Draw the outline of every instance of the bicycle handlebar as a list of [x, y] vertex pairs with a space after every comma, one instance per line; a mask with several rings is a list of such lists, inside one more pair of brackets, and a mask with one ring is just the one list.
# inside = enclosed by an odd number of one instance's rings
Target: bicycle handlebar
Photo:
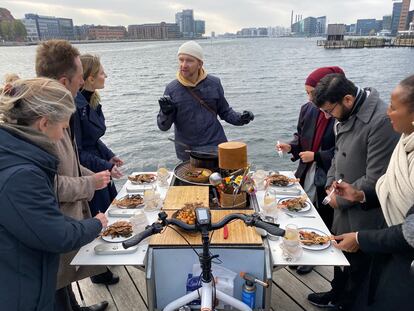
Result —
[[159, 216], [160, 221], [146, 227], [144, 231], [134, 236], [130, 239], [122, 243], [123, 247], [126, 249], [138, 244], [144, 239], [150, 236], [161, 232], [163, 228], [171, 224], [175, 225], [186, 231], [197, 231], [201, 232], [201, 229], [207, 229], [207, 231], [211, 231], [219, 229], [223, 227], [231, 221], [238, 219], [242, 220], [246, 225], [260, 228], [265, 230], [269, 233], [276, 236], [282, 236], [285, 234], [285, 230], [281, 229], [275, 224], [267, 222], [261, 220], [259, 214], [230, 214], [225, 216], [218, 222], [203, 226], [197, 225], [190, 225], [174, 218], [167, 219], [164, 213], [160, 213]]

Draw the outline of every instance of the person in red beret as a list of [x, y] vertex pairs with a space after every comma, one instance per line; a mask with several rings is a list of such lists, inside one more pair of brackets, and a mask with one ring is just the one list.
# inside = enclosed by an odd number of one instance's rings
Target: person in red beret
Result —
[[[300, 179], [300, 183], [318, 211], [326, 225], [330, 230], [333, 220], [333, 209], [329, 206], [323, 205], [322, 202], [326, 194], [325, 190], [326, 176], [331, 164], [335, 149], [335, 138], [333, 128], [335, 120], [328, 114], [323, 112], [312, 103], [312, 94], [313, 90], [321, 79], [329, 74], [339, 73], [345, 75], [343, 70], [339, 67], [324, 67], [314, 70], [307, 78], [305, 82], [305, 90], [308, 96], [308, 102], [301, 107], [297, 127], [297, 131], [294, 135], [293, 140], [288, 143], [280, 143], [276, 144], [276, 150], [291, 154], [291, 161], [299, 161], [295, 176]], [[298, 274], [305, 274], [312, 271], [313, 266], [300, 266], [296, 268]]]

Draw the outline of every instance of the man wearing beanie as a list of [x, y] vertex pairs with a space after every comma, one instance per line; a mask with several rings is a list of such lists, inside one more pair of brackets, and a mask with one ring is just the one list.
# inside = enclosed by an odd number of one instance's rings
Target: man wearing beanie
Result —
[[[314, 70], [307, 78], [305, 82], [305, 90], [308, 95], [308, 103], [304, 104], [301, 108], [298, 121], [297, 131], [294, 135], [294, 139], [288, 143], [277, 143], [276, 150], [292, 154], [291, 161], [299, 161], [298, 167], [294, 175], [300, 179], [300, 183], [316, 208], [327, 227], [330, 229], [332, 225], [333, 215], [333, 209], [329, 206], [323, 205], [322, 202], [325, 196], [325, 186], [327, 173], [331, 165], [335, 147], [335, 138], [333, 128], [335, 120], [331, 116], [324, 113], [312, 103], [312, 94], [313, 90], [321, 79], [329, 74], [338, 73], [344, 74], [343, 69], [335, 67], [324, 67]], [[300, 266], [296, 269], [298, 274], [305, 274], [312, 271], [312, 266]]]
[[[251, 111], [235, 112], [229, 105], [224, 96], [224, 91], [219, 78], [206, 73], [203, 67], [204, 56], [201, 46], [194, 41], [188, 41], [180, 46], [177, 52], [179, 67], [175, 80], [168, 84], [164, 92], [164, 96], [159, 99], [160, 110], [157, 119], [158, 128], [163, 131], [169, 130], [174, 122], [175, 137], [176, 141], [175, 147], [177, 156], [180, 160], [185, 161], [189, 159], [189, 154], [184, 151], [186, 149], [203, 151], [214, 150], [218, 144], [228, 141], [223, 128], [217, 117], [233, 125], [240, 126], [247, 124], [255, 118]], [[183, 143], [186, 147], [178, 143]]]

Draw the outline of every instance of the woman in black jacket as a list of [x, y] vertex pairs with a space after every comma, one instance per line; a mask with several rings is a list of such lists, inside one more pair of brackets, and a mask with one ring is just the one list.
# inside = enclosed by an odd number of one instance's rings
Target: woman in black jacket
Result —
[[0, 98], [0, 197], [1, 206], [0, 229], [0, 305], [2, 310], [32, 310], [53, 311], [60, 252], [65, 253], [79, 248], [95, 239], [107, 221], [103, 214], [99, 214], [94, 218], [77, 221], [62, 214], [56, 197], [54, 181], [58, 162], [54, 143], [62, 138], [64, 129], [69, 126], [69, 120], [75, 108], [72, 96], [61, 84], [54, 80], [43, 78], [28, 80], [19, 80], [3, 88]]
[[388, 228], [377, 230], [367, 230], [347, 233], [334, 238], [340, 241], [335, 247], [345, 251], [352, 252], [360, 249], [364, 252], [374, 254], [388, 254], [388, 260], [385, 265], [372, 265], [368, 282], [369, 286], [359, 305], [354, 309], [369, 310], [407, 310], [412, 309], [412, 301], [414, 293], [414, 276], [410, 268], [414, 258], [414, 208], [413, 204], [414, 200], [414, 74], [402, 81], [392, 92], [390, 105], [387, 112], [395, 131], [402, 134], [400, 140], [395, 148], [386, 172], [376, 183], [376, 193], [365, 193], [346, 183], [335, 184], [336, 194], [350, 201], [357, 202], [365, 201], [368, 206], [374, 200], [379, 200]]
[[[106, 76], [103, 66], [101, 65], [99, 57], [89, 54], [81, 55], [81, 60], [84, 73], [83, 77], [85, 82], [82, 90], [77, 95], [75, 99], [77, 110], [74, 130], [80, 158], [80, 163], [87, 168], [94, 172], [109, 170], [113, 178], [119, 178], [123, 175], [118, 168], [123, 165], [123, 161], [116, 156], [105, 144], [101, 139], [104, 135], [106, 131], [105, 119], [97, 89], [104, 89]], [[114, 184], [110, 183], [106, 188], [96, 191], [94, 196], [89, 203], [92, 216], [96, 215], [97, 213], [106, 211], [110, 204], [117, 194]]]

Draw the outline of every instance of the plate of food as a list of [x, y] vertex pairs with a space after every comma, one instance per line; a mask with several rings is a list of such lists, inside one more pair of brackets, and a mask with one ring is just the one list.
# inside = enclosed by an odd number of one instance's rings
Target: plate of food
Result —
[[112, 203], [114, 205], [120, 208], [129, 208], [127, 209], [136, 208], [140, 208], [144, 207], [144, 200], [142, 195], [138, 194], [129, 194], [119, 199], [114, 199]]
[[305, 227], [297, 229], [299, 230], [300, 241], [304, 249], [315, 250], [322, 250], [327, 248], [330, 247], [331, 243], [332, 237], [324, 232], [314, 228]]
[[101, 234], [102, 239], [109, 242], [121, 242], [125, 241], [129, 239], [133, 236], [133, 232], [132, 225], [129, 221], [123, 220], [119, 220], [108, 226]]
[[294, 178], [290, 178], [287, 176], [281, 174], [275, 173], [274, 173], [266, 177], [266, 181], [272, 186], [283, 187], [290, 187], [296, 184], [299, 180], [299, 179]]
[[145, 185], [150, 184], [156, 181], [157, 177], [156, 174], [151, 174], [148, 173], [144, 174], [132, 174], [128, 176], [128, 179], [132, 184], [137, 185]]
[[309, 211], [311, 208], [311, 204], [309, 203], [306, 195], [301, 195], [303, 196], [295, 197], [289, 197], [283, 198], [278, 201], [278, 207], [281, 208], [288, 210], [290, 212], [300, 212], [298, 213]]
[[192, 168], [185, 172], [185, 179], [192, 182], [204, 183], [208, 181], [209, 179], [209, 177], [212, 173], [212, 171], [208, 169], [202, 168]]

